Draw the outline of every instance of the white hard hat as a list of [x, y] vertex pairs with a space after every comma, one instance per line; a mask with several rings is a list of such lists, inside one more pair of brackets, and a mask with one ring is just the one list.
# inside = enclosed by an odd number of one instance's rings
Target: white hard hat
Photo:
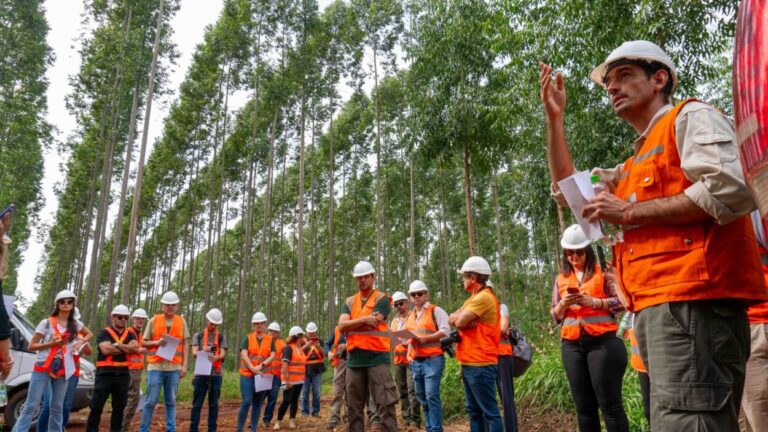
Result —
[[55, 302], [57, 302], [62, 299], [69, 298], [75, 299], [76, 301], [76, 298], [75, 293], [70, 290], [66, 289], [58, 292], [55, 297]]
[[318, 327], [317, 324], [313, 322], [309, 322], [306, 327], [306, 331], [309, 333], [310, 332], [314, 333], [318, 331]]
[[123, 315], [127, 316], [131, 313], [127, 306], [120, 304], [113, 308], [111, 315]]
[[140, 308], [139, 308], [135, 310], [134, 309], [132, 316], [132, 317], [137, 318], [146, 318], [148, 317], [146, 312], [144, 309]]
[[268, 328], [269, 329], [267, 330], [280, 332], [281, 331], [281, 327], [278, 322], [273, 322], [269, 324]]
[[403, 293], [399, 291], [397, 291], [393, 294], [392, 299], [393, 300], [391, 301], [396, 302], [404, 300], [407, 300], [407, 296]]
[[577, 223], [568, 227], [563, 233], [560, 244], [563, 249], [569, 249], [571, 250], [582, 249], [588, 246], [591, 242], [586, 236], [582, 229]]
[[302, 334], [304, 334], [304, 332], [300, 326], [295, 326], [291, 328], [289, 332], [289, 337], [293, 337]]
[[487, 280], [489, 281], [486, 281], [485, 286], [491, 288], [495, 287], [494, 286], [491, 280]]
[[210, 322], [214, 324], [218, 325], [222, 324], [223, 320], [223, 316], [221, 311], [216, 308], [212, 308], [214, 309], [209, 310], [205, 316], [206, 319]]
[[164, 293], [161, 299], [161, 304], [171, 305], [175, 305], [179, 303], [179, 298], [177, 294], [171, 291], [167, 291], [169, 292]]
[[462, 274], [467, 272], [471, 272], [491, 276], [491, 269], [489, 263], [484, 258], [477, 256], [472, 256], [465, 261], [458, 273]]
[[267, 319], [266, 315], [262, 312], [257, 312], [252, 316], [251, 323], [258, 323], [265, 322], [268, 320]]
[[78, 307], [75, 307], [74, 311], [73, 316], [75, 320], [79, 320], [81, 319], [81, 315]]
[[371, 263], [364, 261], [359, 261], [355, 266], [353, 270], [353, 277], [359, 277], [364, 276], [375, 273], [375, 270]]
[[657, 45], [651, 42], [642, 40], [627, 41], [611, 52], [603, 63], [596, 67], [590, 74], [590, 79], [605, 88], [603, 78], [607, 73], [609, 64], [621, 59], [636, 60], [645, 60], [651, 62], [656, 61], [666, 66], [670, 69], [673, 88], [677, 85], [677, 76], [675, 66], [671, 59], [664, 50]]
[[428, 289], [424, 282], [423, 282], [419, 280], [415, 280], [410, 284], [409, 288], [408, 293], [413, 293], [417, 292], [428, 291]]

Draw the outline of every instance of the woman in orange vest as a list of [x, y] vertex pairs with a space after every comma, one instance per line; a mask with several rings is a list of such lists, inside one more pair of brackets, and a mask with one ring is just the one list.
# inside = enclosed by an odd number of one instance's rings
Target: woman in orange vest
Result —
[[281, 355], [283, 363], [281, 373], [282, 381], [285, 385], [285, 389], [283, 393], [283, 399], [278, 410], [278, 418], [273, 429], [280, 430], [280, 424], [290, 406], [289, 428], [293, 429], [296, 428], [295, 418], [298, 411], [298, 404], [306, 373], [306, 358], [300, 346], [305, 343], [305, 335], [303, 329], [298, 326], [293, 326], [289, 332], [289, 337], [286, 341], [286, 345]]
[[254, 376], [258, 374], [268, 374], [271, 369], [271, 363], [276, 355], [275, 341], [266, 331], [267, 316], [261, 312], [257, 312], [252, 317], [252, 326], [254, 331], [245, 336], [240, 348], [240, 380], [241, 402], [237, 422], [237, 432], [243, 432], [249, 409], [253, 412], [250, 427], [251, 432], [256, 432], [261, 410], [261, 405], [269, 391], [255, 392], [255, 385]]
[[580, 432], [601, 432], [598, 406], [602, 412], [608, 432], [629, 431], [628, 419], [622, 405], [622, 380], [627, 364], [627, 354], [623, 343], [616, 337], [617, 325], [614, 315], [624, 309], [614, 293], [605, 282], [590, 242], [579, 225], [572, 225], [564, 232], [561, 242], [564, 252], [564, 266], [553, 287], [551, 314], [557, 323], [561, 325], [562, 359], [576, 408]]
[[62, 409], [67, 387], [66, 371], [64, 365], [64, 355], [69, 350], [78, 351], [93, 336], [90, 331], [84, 336], [77, 335], [84, 327], [74, 316], [74, 312], [76, 296], [71, 290], [62, 290], [55, 296], [54, 309], [50, 317], [42, 320], [36, 328], [28, 347], [30, 351], [36, 351], [37, 355], [30, 381], [25, 405], [20, 416], [14, 425], [13, 432], [25, 432], [29, 430], [40, 406], [45, 389], [50, 384], [52, 388], [52, 394], [48, 426], [49, 430], [58, 431], [63, 430], [62, 419]]

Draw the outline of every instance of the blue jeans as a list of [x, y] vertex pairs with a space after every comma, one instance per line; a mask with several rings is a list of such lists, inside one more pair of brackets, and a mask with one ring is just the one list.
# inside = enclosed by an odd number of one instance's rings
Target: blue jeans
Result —
[[465, 391], [466, 409], [470, 419], [470, 432], [503, 432], [503, 426], [496, 398], [497, 386], [497, 365], [489, 365], [487, 366], [462, 366], [462, 377]]
[[164, 399], [166, 411], [166, 432], [175, 432], [176, 397], [179, 383], [180, 371], [167, 371], [151, 370], [147, 372], [147, 393], [141, 417], [140, 428], [140, 432], [149, 432], [154, 409], [159, 400], [159, 395], [161, 386], [163, 387]]
[[238, 413], [237, 426], [237, 432], [243, 432], [248, 415], [249, 407], [252, 412], [250, 431], [253, 432], [257, 429], [262, 404], [265, 398], [270, 391], [255, 392], [255, 383], [253, 377], [247, 377], [240, 375], [241, 406]]
[[[67, 388], [62, 409], [62, 426], [65, 427], [67, 426], [76, 389], [79, 379], [77, 376], [72, 376], [68, 381]], [[52, 390], [51, 385], [48, 385], [43, 396], [43, 404], [37, 420], [37, 432], [48, 432], [48, 426], [50, 411], [50, 402], [52, 395]]]
[[281, 385], [281, 377], [276, 375], [273, 379], [272, 383], [272, 388], [268, 394], [267, 400], [267, 404], [264, 412], [263, 419], [265, 424], [269, 424], [273, 418], [280, 387]]
[[51, 379], [47, 372], [33, 372], [31, 375], [26, 402], [19, 418], [14, 426], [12, 432], [27, 432], [33, 423], [33, 419], [42, 401], [43, 395], [50, 382], [52, 390], [52, 396], [50, 406], [50, 412], [48, 426], [49, 430], [59, 431], [63, 430], [62, 423], [62, 418], [63, 402], [66, 394], [67, 386], [67, 381], [62, 377], [58, 379]]
[[193, 402], [190, 417], [190, 432], [196, 432], [199, 426], [201, 410], [207, 394], [208, 398], [208, 431], [213, 432], [217, 430], [218, 409], [222, 383], [222, 375], [201, 376], [193, 377]]
[[310, 412], [309, 405], [310, 389], [312, 394], [312, 407], [311, 414], [315, 416], [319, 415], [320, 407], [321, 388], [322, 380], [322, 374], [316, 374], [312, 375], [306, 375], [304, 384], [302, 390], [301, 399], [302, 397], [302, 410], [301, 408], [302, 415], [307, 416]]
[[442, 404], [440, 394], [440, 384], [445, 365], [445, 360], [443, 355], [438, 355], [422, 360], [414, 360], [411, 365], [416, 396], [424, 410], [426, 422], [426, 432], [442, 432]]

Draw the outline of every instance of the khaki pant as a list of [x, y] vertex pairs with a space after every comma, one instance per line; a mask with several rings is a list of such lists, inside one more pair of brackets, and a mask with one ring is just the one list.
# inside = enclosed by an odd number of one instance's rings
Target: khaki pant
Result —
[[402, 419], [406, 425], [411, 425], [420, 426], [421, 422], [420, 408], [420, 404], [416, 397], [412, 370], [410, 364], [397, 364], [395, 367], [395, 378], [398, 390], [400, 402]]
[[128, 391], [128, 397], [126, 407], [125, 405], [121, 432], [127, 432], [130, 430], [131, 423], [138, 405], [140, 397], [140, 388], [143, 369], [138, 369], [136, 370], [130, 370], [130, 379]]
[[376, 408], [380, 418], [381, 430], [385, 432], [397, 432], [397, 426], [396, 411], [395, 406], [398, 400], [395, 387], [389, 368], [389, 363], [365, 368], [353, 368], [347, 367], [346, 376], [346, 390], [349, 410], [348, 414], [349, 418], [348, 427], [348, 432], [360, 432], [365, 430], [363, 416], [363, 411], [370, 394], [375, 402]]
[[768, 431], [768, 381], [766, 377], [768, 373], [768, 324], [753, 324], [750, 326], [751, 332], [751, 355], [746, 366], [746, 379], [742, 404], [742, 416], [739, 424], [741, 432], [751, 432]]
[[[345, 387], [346, 383], [346, 361], [342, 359], [338, 359], [337, 365], [334, 369], [333, 386], [333, 393], [331, 405], [331, 414], [329, 424], [335, 426], [345, 422], [348, 414], [348, 409], [347, 404]], [[342, 416], [342, 407], [344, 412]]]
[[736, 302], [725, 300], [691, 301], [659, 304], [642, 310], [636, 314], [635, 329], [642, 360], [648, 369], [651, 385], [651, 431], [683, 431], [714, 432], [738, 430], [738, 416], [745, 380], [745, 366], [749, 351], [749, 328], [746, 315], [746, 308]]

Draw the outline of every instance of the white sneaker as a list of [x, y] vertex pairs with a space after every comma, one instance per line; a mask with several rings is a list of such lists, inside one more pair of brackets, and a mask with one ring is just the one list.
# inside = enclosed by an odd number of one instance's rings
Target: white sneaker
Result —
[[281, 428], [280, 425], [280, 421], [276, 421], [272, 429], [275, 430], [279, 430]]
[[295, 419], [289, 419], [289, 427], [290, 429], [294, 429], [296, 428], [296, 424], [294, 420]]

